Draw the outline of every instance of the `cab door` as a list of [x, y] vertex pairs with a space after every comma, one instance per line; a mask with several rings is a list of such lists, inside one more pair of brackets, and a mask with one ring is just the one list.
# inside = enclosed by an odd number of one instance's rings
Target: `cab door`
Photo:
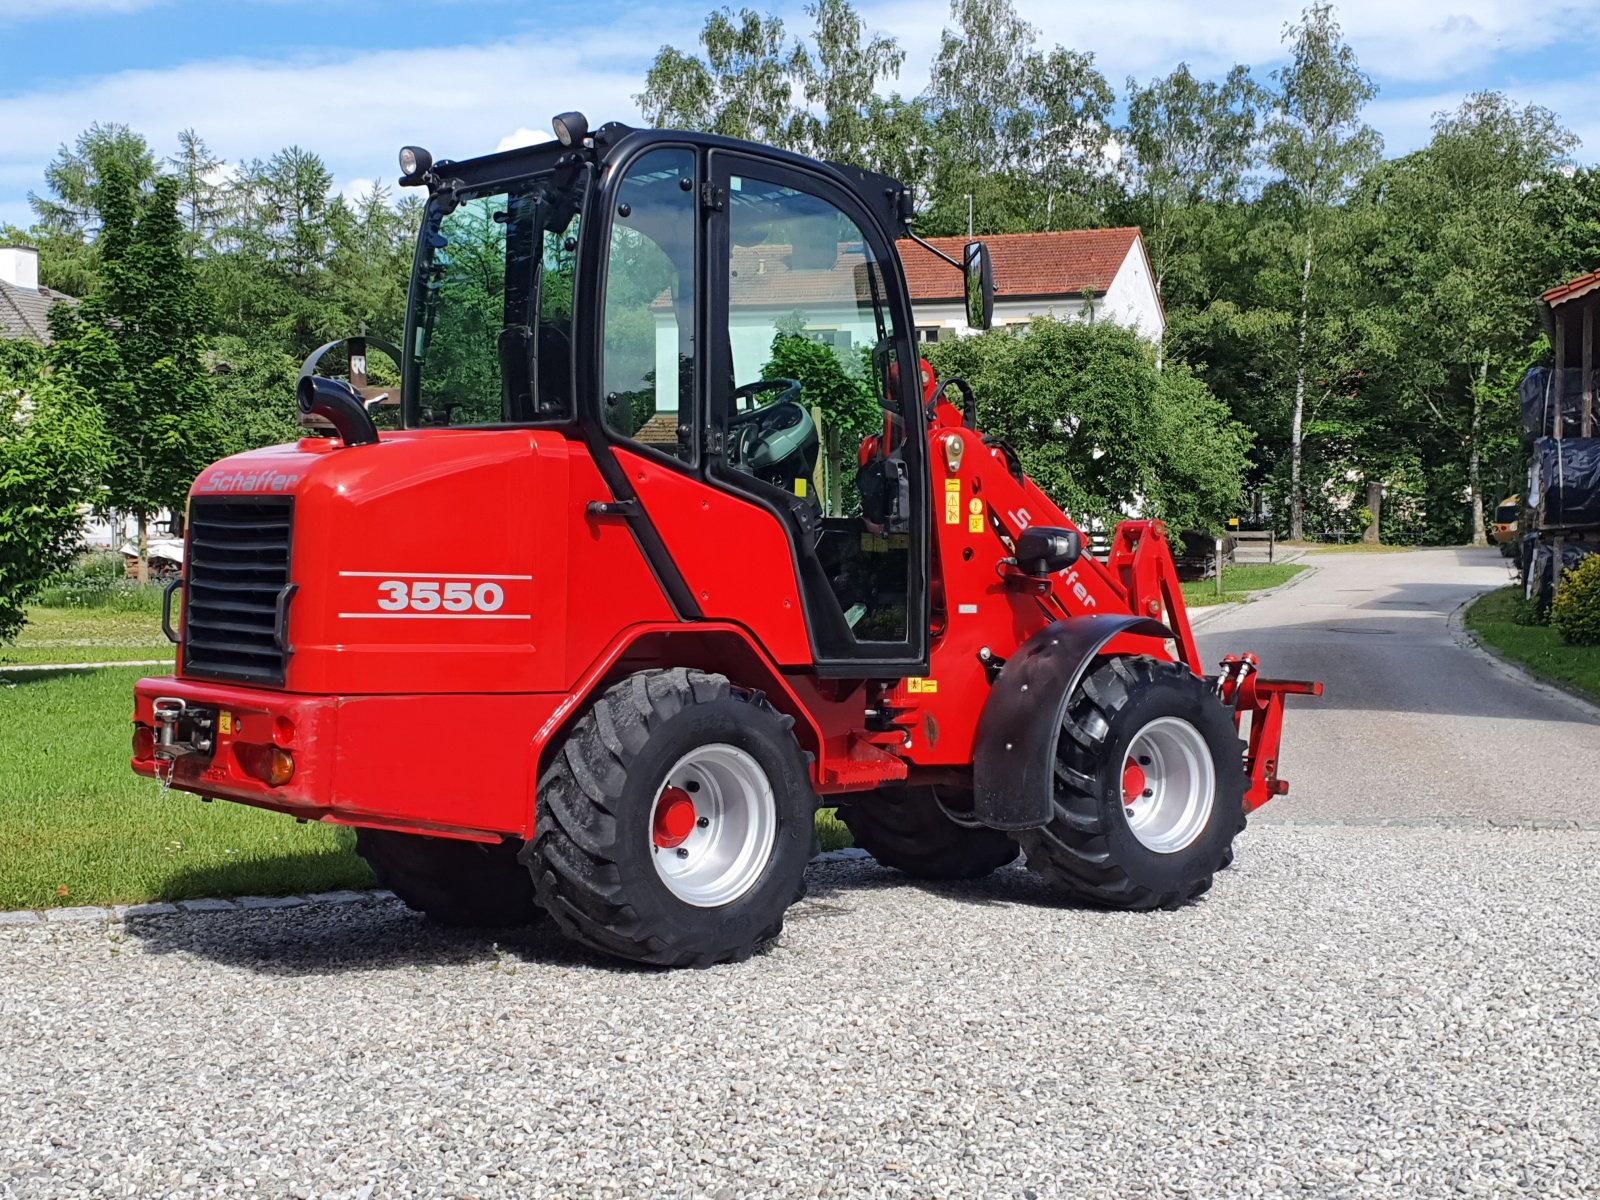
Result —
[[[779, 523], [790, 547], [816, 668], [829, 676], [897, 677], [924, 672], [928, 653], [928, 487], [920, 379], [905, 288], [891, 240], [857, 198], [830, 178], [778, 161], [714, 148], [708, 155], [708, 186], [702, 193], [705, 256], [701, 274], [706, 299], [702, 385], [706, 482], [738, 503], [763, 510]], [[867, 468], [859, 460], [863, 440], [887, 427], [888, 432]]]

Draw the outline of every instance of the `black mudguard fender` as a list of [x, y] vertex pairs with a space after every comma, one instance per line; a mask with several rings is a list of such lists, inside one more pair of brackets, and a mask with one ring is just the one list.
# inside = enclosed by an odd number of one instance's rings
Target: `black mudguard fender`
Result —
[[1033, 634], [1002, 667], [979, 719], [974, 748], [974, 820], [1002, 831], [1041, 827], [1051, 819], [1056, 740], [1071, 699], [1101, 649], [1120, 633], [1169, 639], [1174, 635], [1164, 624], [1153, 619], [1130, 615], [1094, 614], [1058, 620]]

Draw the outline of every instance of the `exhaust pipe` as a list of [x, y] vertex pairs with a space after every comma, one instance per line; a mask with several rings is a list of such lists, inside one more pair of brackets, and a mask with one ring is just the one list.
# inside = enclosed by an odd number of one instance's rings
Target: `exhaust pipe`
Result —
[[297, 387], [298, 406], [302, 414], [323, 419], [332, 425], [346, 446], [374, 444], [379, 440], [375, 425], [359, 393], [342, 381], [307, 374], [300, 377]]

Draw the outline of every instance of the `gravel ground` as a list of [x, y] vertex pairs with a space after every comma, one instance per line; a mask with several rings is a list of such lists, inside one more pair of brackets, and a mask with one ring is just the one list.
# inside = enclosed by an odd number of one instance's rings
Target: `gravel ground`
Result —
[[539, 930], [477, 940], [434, 931], [396, 903], [147, 918], [118, 924], [0, 929], [0, 1196], [1032, 1196], [1037, 1197], [1462, 1195], [1595, 1196], [1600, 1179], [1600, 835], [1581, 832], [1257, 827], [1245, 835], [1238, 864], [1204, 903], [1177, 914], [1102, 914], [1063, 907], [1018, 868], [971, 886], [916, 887], [867, 862], [818, 866], [780, 944], [744, 965], [677, 974], [614, 968]]
[[540, 928], [485, 939], [434, 930], [394, 901], [0, 927], [0, 1197], [775, 1197], [1089, 1197], [1600, 1196], [1600, 794], [1571, 786], [1600, 776], [1600, 727], [1593, 710], [1533, 689], [1452, 640], [1445, 615], [1505, 574], [1489, 554], [1444, 553], [1320, 559], [1316, 577], [1205, 624], [1204, 653], [1257, 648], [1269, 674], [1327, 678], [1328, 698], [1294, 704], [1283, 754], [1295, 791], [1267, 808], [1240, 841], [1238, 863], [1202, 903], [1177, 913], [1109, 914], [1067, 908], [1019, 868], [968, 886], [920, 887], [866, 862], [819, 864], [782, 940], [751, 963], [667, 974], [598, 961]]

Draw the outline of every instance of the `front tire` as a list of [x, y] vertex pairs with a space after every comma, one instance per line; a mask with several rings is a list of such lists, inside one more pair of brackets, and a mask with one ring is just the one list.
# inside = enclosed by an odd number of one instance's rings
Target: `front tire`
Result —
[[613, 686], [572, 728], [539, 783], [535, 838], [522, 851], [541, 905], [568, 936], [591, 948], [634, 961], [666, 966], [704, 966], [743, 959], [781, 932], [785, 911], [803, 892], [816, 806], [805, 762], [791, 732], [792, 719], [778, 714], [757, 694], [735, 691], [724, 676], [679, 668], [640, 672]]
[[920, 879], [952, 881], [981, 878], [1017, 859], [1019, 847], [1009, 834], [985, 827], [969, 827], [957, 823], [944, 812], [932, 787], [910, 787], [898, 789], [883, 789], [864, 795], [859, 803], [840, 804], [836, 813], [852, 834], [855, 844], [883, 865]]
[[1057, 740], [1052, 819], [1045, 827], [1018, 832], [1028, 867], [1075, 898], [1100, 907], [1131, 910], [1174, 909], [1210, 890], [1215, 874], [1231, 862], [1233, 840], [1245, 825], [1243, 748], [1230, 714], [1206, 683], [1182, 665], [1141, 657], [1107, 658], [1088, 675], [1071, 704]]
[[368, 863], [381, 886], [393, 892], [407, 906], [440, 923], [452, 926], [506, 927], [530, 924], [540, 917], [531, 880], [517, 859], [520, 842], [491, 844], [359, 827], [356, 833], [356, 852]]

